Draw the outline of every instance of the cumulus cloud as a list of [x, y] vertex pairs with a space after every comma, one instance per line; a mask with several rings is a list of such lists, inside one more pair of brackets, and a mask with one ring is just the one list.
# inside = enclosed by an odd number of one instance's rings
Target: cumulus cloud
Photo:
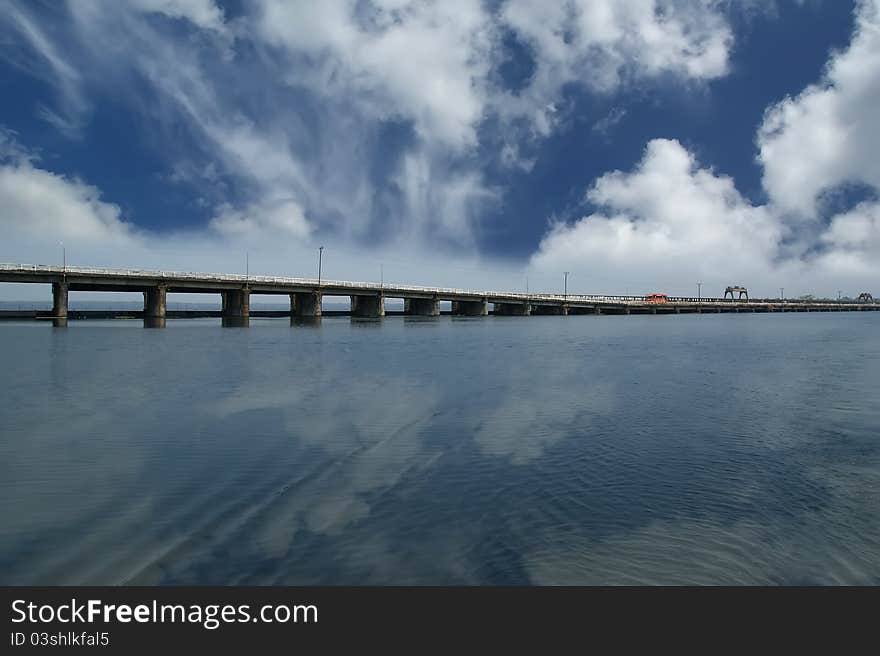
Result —
[[850, 211], [834, 217], [821, 239], [823, 250], [818, 259], [820, 265], [835, 275], [857, 275], [868, 279], [877, 275], [880, 262], [880, 202], [866, 202], [860, 204]]
[[473, 145], [476, 139], [476, 127], [483, 117], [486, 94], [486, 77], [491, 65], [491, 29], [488, 16], [479, 0], [458, 0], [446, 2], [405, 2], [390, 0], [359, 3], [342, 0], [323, 2], [262, 0], [259, 28], [269, 42], [282, 47], [292, 56], [313, 58], [320, 63], [316, 71], [290, 77], [292, 82], [309, 84], [323, 94], [346, 94], [377, 118], [402, 117], [413, 120], [416, 130], [424, 139], [458, 149]]
[[784, 235], [784, 229], [764, 207], [755, 207], [740, 195], [731, 179], [699, 166], [693, 155], [675, 140], [654, 140], [648, 144], [643, 159], [632, 172], [614, 172], [601, 176], [586, 196], [598, 209], [572, 224], [556, 223], [544, 238], [532, 261], [536, 269], [560, 268], [623, 271], [646, 287], [637, 293], [647, 292], [654, 279], [687, 281], [687, 290], [699, 276], [707, 277], [720, 270], [734, 282], [752, 277], [776, 257], [779, 243]]
[[759, 158], [764, 168], [763, 183], [770, 197], [782, 210], [807, 217], [814, 217], [821, 194], [847, 183], [857, 183], [880, 189], [880, 163], [876, 155], [880, 147], [880, 60], [880, 0], [860, 0], [857, 8], [855, 33], [848, 48], [832, 56], [821, 81], [808, 87], [796, 97], [785, 99], [768, 110], [758, 136]]
[[870, 201], [833, 218], [828, 228], [819, 232], [796, 233], [773, 205], [754, 205], [737, 191], [732, 179], [700, 166], [695, 157], [675, 140], [656, 140], [649, 142], [642, 160], [629, 172], [616, 171], [602, 176], [587, 193], [587, 199], [597, 210], [570, 224], [559, 222], [552, 225], [530, 263], [535, 272], [570, 270], [580, 279], [612, 292], [610, 285], [619, 285], [618, 290], [640, 295], [664, 284], [662, 291], [693, 295], [696, 281], [703, 281], [705, 295], [719, 295], [727, 284], [742, 284], [752, 288], [753, 295], [775, 295], [778, 287], [833, 295], [833, 284], [850, 286], [855, 294], [880, 273], [880, 204]]
[[863, 0], [857, 5], [856, 28], [849, 48], [831, 56], [822, 81], [769, 108], [758, 134], [759, 160], [764, 168], [763, 182], [770, 202], [756, 206], [738, 192], [732, 179], [699, 165], [692, 153], [676, 140], [653, 140], [648, 144], [643, 159], [631, 171], [606, 173], [590, 188], [586, 198], [595, 210], [573, 223], [553, 222], [531, 261], [534, 271], [571, 269], [587, 279], [616, 281], [633, 294], [653, 290], [659, 280], [678, 293], [692, 293], [697, 280], [708, 281], [710, 293], [718, 293], [726, 284], [767, 285], [757, 293], [773, 294], [775, 285], [833, 295], [833, 285], [848, 287], [854, 295], [880, 274], [879, 203], [872, 199], [820, 222], [822, 198], [843, 186], [863, 185], [876, 195], [880, 189], [880, 166], [876, 160], [880, 131], [876, 110], [880, 93], [880, 0]]
[[81, 181], [53, 173], [35, 166], [33, 155], [27, 153], [7, 134], [0, 133], [0, 205], [3, 209], [0, 224], [0, 233], [7, 240], [13, 241], [17, 238], [41, 238], [50, 233], [53, 239], [88, 243], [93, 240], [121, 244], [129, 243], [134, 237], [135, 231], [131, 225], [122, 220], [120, 208], [115, 204], [102, 201], [100, 190]]
[[714, 0], [683, 2], [676, 0], [577, 0], [550, 4], [536, 0], [508, 0], [501, 9], [503, 24], [514, 32], [531, 50], [536, 68], [526, 88], [516, 95], [508, 94], [501, 106], [506, 114], [529, 116], [538, 132], [546, 135], [553, 127], [557, 101], [565, 85], [575, 83], [595, 91], [608, 93], [629, 81], [668, 74], [694, 80], [709, 80], [726, 74], [733, 35], [720, 4]]

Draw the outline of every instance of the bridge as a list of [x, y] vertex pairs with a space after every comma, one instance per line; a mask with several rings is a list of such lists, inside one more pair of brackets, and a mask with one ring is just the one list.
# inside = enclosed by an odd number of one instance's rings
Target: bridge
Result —
[[135, 313], [151, 325], [163, 325], [168, 313], [166, 300], [169, 293], [205, 294], [220, 295], [222, 302], [220, 316], [233, 325], [246, 323], [251, 314], [250, 299], [252, 295], [288, 295], [291, 318], [314, 319], [321, 316], [323, 297], [350, 297], [350, 314], [354, 317], [374, 318], [385, 316], [385, 298], [403, 298], [405, 314], [419, 316], [440, 316], [440, 301], [451, 301], [451, 314], [463, 316], [485, 316], [491, 313], [497, 316], [592, 314], [659, 314], [747, 312], [878, 311], [880, 303], [873, 300], [851, 301], [667, 297], [664, 302], [652, 302], [641, 296], [563, 294], [534, 294], [376, 283], [229, 274], [218, 274], [15, 264], [0, 264], [0, 282], [52, 285], [53, 309], [39, 316], [65, 322], [68, 317], [68, 296], [70, 291], [113, 292], [141, 292], [144, 298], [143, 312]]

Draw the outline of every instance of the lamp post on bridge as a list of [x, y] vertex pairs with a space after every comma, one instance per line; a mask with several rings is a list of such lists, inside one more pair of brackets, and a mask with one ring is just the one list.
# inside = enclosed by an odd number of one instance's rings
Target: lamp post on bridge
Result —
[[785, 301], [784, 288], [785, 287], [781, 287], [780, 290], [780, 299], [783, 303]]
[[570, 273], [570, 272], [566, 271], [565, 273], [564, 271], [564, 301], [567, 301], [567, 280]]
[[698, 290], [698, 304], [701, 304], [701, 288], [703, 284], [702, 282], [697, 282]]
[[319, 246], [319, 252], [318, 275], [318, 286], [321, 287], [322, 265], [322, 257], [324, 246]]
[[59, 242], [62, 247], [62, 259], [63, 267], [62, 265], [63, 276], [67, 277], [66, 276], [66, 248], [62, 240], [61, 242]]

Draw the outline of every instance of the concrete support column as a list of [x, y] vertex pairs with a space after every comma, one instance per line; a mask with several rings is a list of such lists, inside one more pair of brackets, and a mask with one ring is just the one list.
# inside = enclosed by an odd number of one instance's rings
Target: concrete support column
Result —
[[351, 313], [352, 317], [371, 318], [385, 317], [384, 295], [380, 294], [365, 296], [351, 296]]
[[291, 316], [305, 318], [321, 317], [322, 313], [322, 293], [318, 292], [302, 292], [300, 293], [294, 293], [290, 294]]
[[68, 314], [68, 299], [69, 285], [66, 281], [58, 282], [52, 284], [53, 300], [53, 306], [52, 317], [59, 319], [66, 319]]
[[526, 303], [495, 303], [494, 306], [496, 316], [530, 316], [531, 312], [531, 307], [529, 303], [525, 302]]
[[231, 318], [249, 318], [249, 303], [250, 289], [242, 289], [240, 290], [231, 290], [224, 292], [223, 316]]
[[[593, 313], [596, 315], [601, 315], [602, 313], [602, 308], [597, 306], [593, 309]], [[629, 315], [629, 308], [626, 308], [624, 313]]]
[[166, 318], [166, 288], [163, 284], [156, 287], [144, 291], [144, 316], [151, 318]]
[[486, 299], [471, 301], [452, 301], [452, 305], [451, 309], [453, 315], [466, 316], [488, 316], [488, 303]]
[[440, 301], [436, 299], [412, 298], [404, 299], [404, 310], [407, 315], [424, 316], [430, 316], [435, 317], [440, 315]]

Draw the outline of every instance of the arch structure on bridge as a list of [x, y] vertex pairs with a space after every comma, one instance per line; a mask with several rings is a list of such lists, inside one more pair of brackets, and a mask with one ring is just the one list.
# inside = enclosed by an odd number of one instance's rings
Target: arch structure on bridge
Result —
[[[737, 285], [735, 286], [728, 286], [725, 290], [723, 298], [727, 299], [729, 293], [731, 300], [741, 299], [749, 300], [748, 291], [745, 287]], [[737, 293], [738, 297], [734, 295]]]
[[859, 294], [858, 301], [861, 302], [873, 302], [874, 298], [872, 294], [868, 292], [863, 292]]

